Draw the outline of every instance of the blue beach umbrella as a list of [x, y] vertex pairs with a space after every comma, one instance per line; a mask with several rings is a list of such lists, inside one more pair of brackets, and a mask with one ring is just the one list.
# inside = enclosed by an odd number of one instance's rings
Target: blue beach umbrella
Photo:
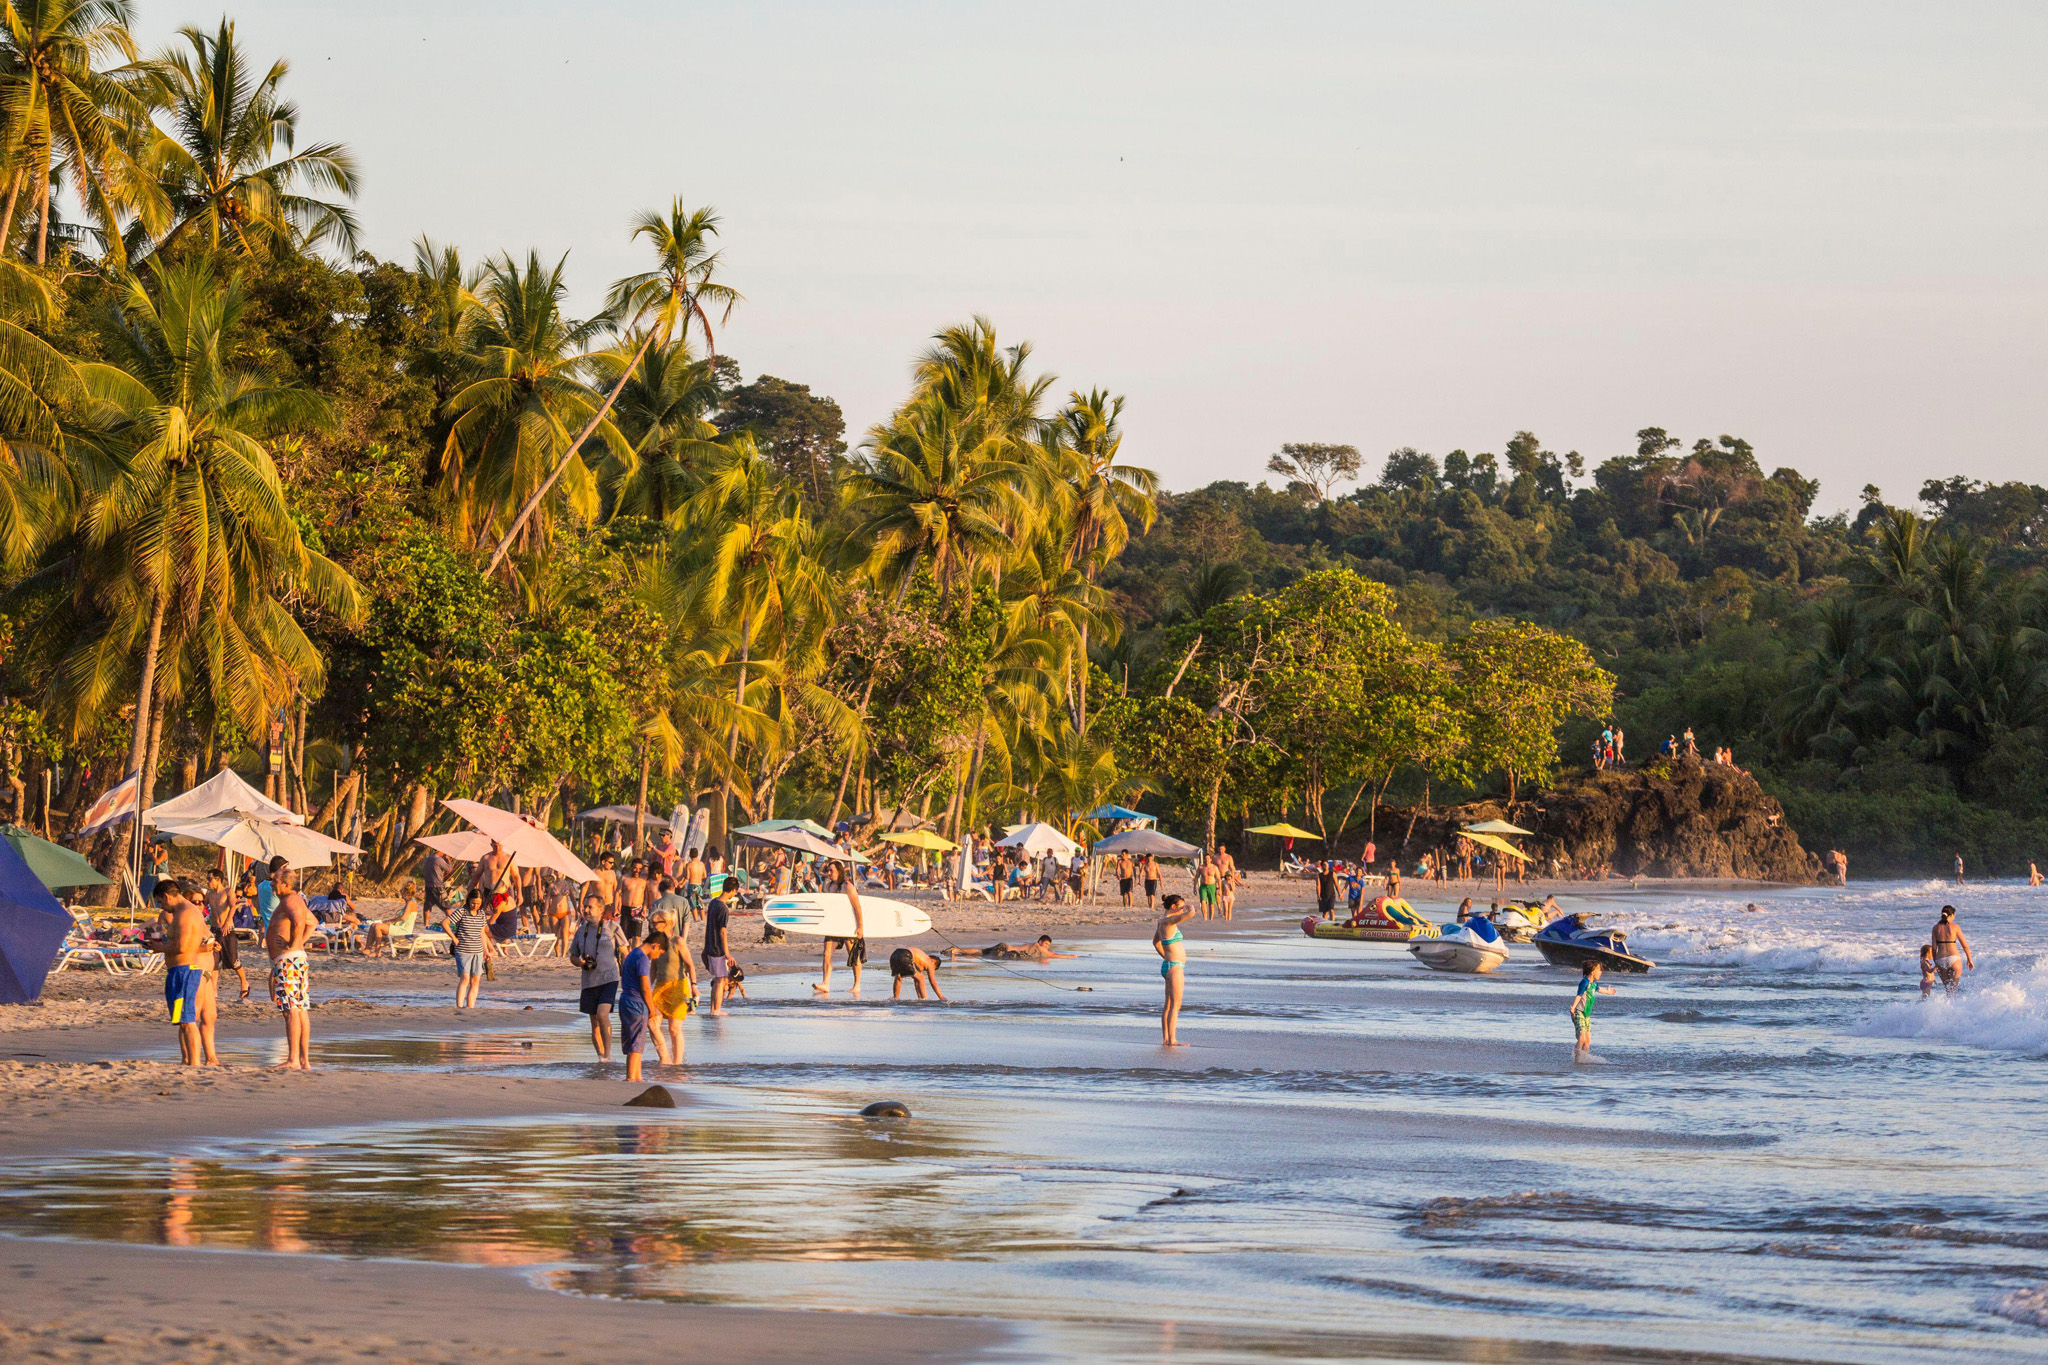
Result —
[[48, 973], [73, 925], [72, 919], [8, 840], [0, 840], [0, 1004], [26, 1004], [38, 998]]
[[1156, 821], [1155, 817], [1115, 804], [1106, 804], [1084, 814], [1079, 818], [1091, 820], [1133, 820], [1149, 822]]

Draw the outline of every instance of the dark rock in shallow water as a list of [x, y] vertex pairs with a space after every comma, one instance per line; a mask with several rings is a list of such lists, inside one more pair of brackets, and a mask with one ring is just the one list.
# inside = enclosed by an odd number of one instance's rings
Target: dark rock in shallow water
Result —
[[782, 943], [786, 938], [785, 932], [773, 923], [764, 922], [762, 939], [762, 943]]
[[861, 1112], [861, 1116], [871, 1118], [909, 1118], [911, 1114], [906, 1105], [896, 1101], [879, 1101], [866, 1106]]
[[625, 1107], [677, 1108], [678, 1104], [672, 1093], [663, 1085], [652, 1085], [633, 1098], [625, 1102]]

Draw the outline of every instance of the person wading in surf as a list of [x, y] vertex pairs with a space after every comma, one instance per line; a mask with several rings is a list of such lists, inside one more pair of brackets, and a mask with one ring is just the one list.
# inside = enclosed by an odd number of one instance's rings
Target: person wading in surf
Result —
[[1931, 934], [1937, 968], [1943, 985], [1951, 995], [1958, 991], [1963, 969], [1974, 970], [1974, 957], [1971, 947], [1956, 921], [1956, 907], [1944, 904]]

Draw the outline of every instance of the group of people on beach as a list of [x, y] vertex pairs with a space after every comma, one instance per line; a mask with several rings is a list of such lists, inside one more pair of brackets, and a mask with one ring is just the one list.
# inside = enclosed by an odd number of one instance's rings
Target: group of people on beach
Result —
[[[225, 873], [212, 869], [203, 894], [182, 878], [160, 873], [151, 886], [151, 897], [159, 912], [158, 927], [166, 969], [164, 993], [170, 1020], [178, 1036], [181, 1059], [187, 1065], [218, 1065], [215, 1042], [220, 974], [234, 971], [245, 1000], [249, 993], [246, 971], [241, 967], [236, 919], [237, 898], [227, 890]], [[310, 1069], [311, 972], [307, 949], [317, 924], [292, 870], [281, 857], [251, 867], [252, 895], [261, 927], [261, 940], [271, 963], [269, 982], [271, 1000], [284, 1018], [286, 1044], [285, 1069]]]

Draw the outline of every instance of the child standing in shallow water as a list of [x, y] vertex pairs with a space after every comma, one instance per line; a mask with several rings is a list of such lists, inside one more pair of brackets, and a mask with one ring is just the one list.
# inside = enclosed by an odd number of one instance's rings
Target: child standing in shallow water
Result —
[[1921, 990], [1923, 1000], [1930, 997], [1937, 978], [1934, 950], [1933, 945], [1922, 945], [1920, 950]]
[[1590, 1055], [1591, 1039], [1590, 1032], [1594, 998], [1600, 994], [1613, 995], [1615, 988], [1599, 986], [1599, 982], [1603, 971], [1603, 964], [1594, 960], [1582, 966], [1582, 979], [1569, 1012], [1577, 1035], [1575, 1062]]

